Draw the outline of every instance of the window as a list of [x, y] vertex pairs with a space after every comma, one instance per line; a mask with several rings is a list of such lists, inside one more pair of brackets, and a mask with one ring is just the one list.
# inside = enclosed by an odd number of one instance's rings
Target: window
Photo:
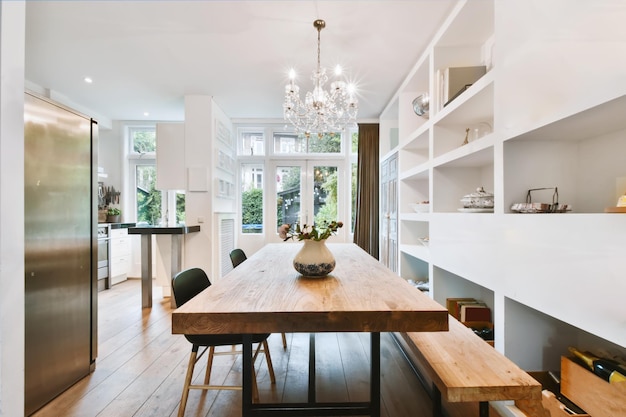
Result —
[[354, 228], [356, 220], [356, 208], [357, 186], [357, 178], [358, 144], [358, 132], [351, 132], [351, 151], [350, 155], [351, 169], [351, 217], [350, 221], [351, 227], [351, 233], [354, 233]]
[[131, 154], [154, 154], [156, 151], [156, 127], [130, 127], [128, 128], [131, 150]]
[[136, 222], [150, 225], [169, 224], [185, 224], [185, 191], [161, 191], [156, 189], [156, 126], [127, 126], [127, 142], [129, 146], [129, 189], [133, 190], [130, 197], [135, 210], [135, 216]]
[[274, 149], [274, 154], [302, 154], [309, 153], [340, 154], [342, 149], [341, 144], [342, 135], [339, 133], [325, 134], [321, 136], [315, 135], [307, 136], [302, 134], [288, 133], [274, 133], [273, 137]]
[[[267, 241], [273, 239], [278, 226], [286, 223], [292, 224], [297, 222], [310, 224], [341, 219], [346, 225], [354, 225], [357, 143], [357, 132], [307, 136], [285, 131], [283, 126], [267, 125], [262, 127], [238, 126], [238, 160], [240, 187], [241, 233], [245, 236], [264, 234]], [[344, 239], [352, 232], [352, 228], [345, 227], [341, 234]]]
[[264, 133], [262, 129], [257, 130], [240, 130], [239, 134], [240, 138], [239, 143], [240, 147], [239, 151], [240, 155], [247, 155], [251, 156], [256, 155], [264, 155], [265, 151], [265, 142]]
[[242, 164], [240, 169], [241, 175], [241, 203], [242, 233], [254, 233], [258, 234], [263, 233], [263, 164]]

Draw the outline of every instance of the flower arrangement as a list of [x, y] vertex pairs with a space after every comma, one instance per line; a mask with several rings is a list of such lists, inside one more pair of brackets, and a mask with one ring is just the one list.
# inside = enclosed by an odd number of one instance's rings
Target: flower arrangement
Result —
[[326, 239], [335, 234], [339, 228], [343, 227], [343, 222], [333, 221], [329, 223], [325, 222], [321, 225], [316, 227], [315, 225], [309, 226], [305, 224], [302, 226], [299, 224], [292, 225], [286, 224], [281, 225], [278, 229], [279, 237], [285, 241], [295, 238], [299, 241], [306, 240], [310, 240], [321, 241]]

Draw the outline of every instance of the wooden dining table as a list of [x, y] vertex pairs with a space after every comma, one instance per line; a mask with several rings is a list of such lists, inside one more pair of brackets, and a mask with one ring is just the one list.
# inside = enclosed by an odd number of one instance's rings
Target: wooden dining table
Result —
[[[303, 332], [312, 334], [310, 346], [308, 401], [300, 403], [252, 403], [252, 345], [250, 336], [244, 337], [242, 411], [243, 416], [311, 416], [364, 415], [380, 417], [380, 332], [431, 332], [448, 330], [448, 313], [446, 309], [387, 268], [355, 244], [327, 244], [336, 259], [336, 268], [327, 276], [322, 278], [304, 277], [293, 269], [292, 261], [297, 252], [303, 245], [299, 243], [280, 243], [267, 245], [225, 276], [214, 280], [211, 286], [172, 313], [172, 334], [238, 334]], [[318, 402], [315, 396], [315, 357], [314, 334], [321, 332], [366, 332], [371, 334], [371, 377], [369, 402]]]

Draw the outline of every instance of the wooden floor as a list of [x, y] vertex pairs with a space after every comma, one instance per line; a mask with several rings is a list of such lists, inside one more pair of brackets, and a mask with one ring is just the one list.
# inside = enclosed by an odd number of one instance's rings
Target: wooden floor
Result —
[[[117, 417], [138, 416], [163, 417], [176, 416], [191, 346], [182, 335], [171, 335], [171, 316], [170, 299], [161, 297], [160, 289], [155, 287], [153, 308], [141, 309], [140, 280], [129, 280], [99, 294], [99, 350], [95, 372], [81, 380], [34, 415], [38, 417], [71, 417], [106, 416]], [[318, 401], [360, 401], [369, 399], [369, 336], [365, 334], [316, 334], [317, 384]], [[432, 417], [431, 402], [390, 334], [383, 334], [381, 338], [381, 396], [383, 417]], [[264, 361], [257, 361], [260, 401], [306, 401], [308, 370], [308, 334], [287, 334], [288, 348], [283, 350], [280, 334], [272, 334], [269, 341], [277, 382], [271, 385]], [[230, 417], [241, 416], [241, 391], [211, 391], [205, 394], [195, 390], [190, 395], [185, 416]], [[215, 357], [211, 383], [224, 382], [238, 384], [241, 379], [241, 357], [228, 355]], [[202, 378], [205, 361], [201, 360], [197, 367], [197, 379]]]

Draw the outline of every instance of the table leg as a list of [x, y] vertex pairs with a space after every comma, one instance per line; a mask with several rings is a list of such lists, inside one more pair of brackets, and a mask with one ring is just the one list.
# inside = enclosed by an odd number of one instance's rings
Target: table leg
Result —
[[310, 333], [309, 346], [309, 374], [308, 401], [304, 403], [252, 403], [252, 351], [252, 337], [244, 334], [243, 345], [243, 376], [242, 417], [273, 417], [282, 416], [286, 417], [303, 416], [363, 416], [380, 417], [381, 402], [380, 397], [381, 382], [380, 371], [381, 362], [380, 357], [380, 333], [371, 333], [371, 367], [370, 402], [317, 402], [315, 386], [315, 333]]
[[308, 391], [308, 401], [311, 405], [316, 402], [316, 368], [315, 345], [315, 333], [310, 333], [309, 342], [309, 368]]
[[141, 234], [141, 258], [142, 302], [142, 308], [148, 308], [152, 307], [152, 235], [148, 234]]
[[253, 363], [252, 362], [253, 351], [252, 346], [252, 335], [243, 335], [242, 358], [242, 368], [243, 366], [242, 375], [242, 417], [248, 417], [252, 415], [252, 377], [253, 379], [252, 370]]
[[380, 398], [381, 381], [380, 368], [381, 364], [380, 333], [374, 331], [371, 335], [371, 371], [370, 394], [371, 417], [380, 417], [380, 411], [381, 407]]

